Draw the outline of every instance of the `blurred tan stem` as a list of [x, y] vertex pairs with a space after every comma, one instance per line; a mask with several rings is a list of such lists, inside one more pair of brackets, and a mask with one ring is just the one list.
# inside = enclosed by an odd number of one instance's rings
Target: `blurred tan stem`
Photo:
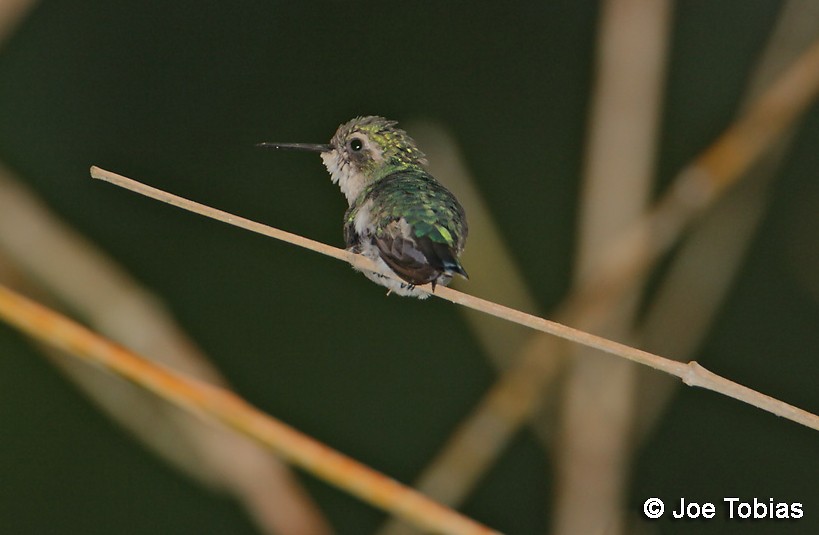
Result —
[[35, 339], [93, 365], [98, 366], [144, 388], [171, 403], [200, 417], [216, 420], [257, 441], [298, 466], [375, 506], [401, 516], [432, 532], [455, 535], [492, 535], [498, 533], [430, 500], [422, 495], [335, 451], [256, 409], [231, 392], [185, 376], [153, 363], [98, 335], [67, 318], [0, 285], [0, 318]]
[[39, 2], [36, 0], [3, 0], [0, 4], [0, 49], [4, 46], [7, 39], [11, 37], [19, 25], [34, 8]]
[[[588, 144], [581, 198], [578, 259], [575, 276], [579, 286], [606, 265], [603, 253], [616, 237], [641, 219], [652, 189], [658, 126], [664, 83], [672, 4], [665, 0], [608, 0], [602, 4], [600, 30], [597, 47], [597, 76], [592, 99]], [[630, 470], [636, 368], [630, 363], [608, 359], [596, 352], [577, 348], [569, 369], [561, 406], [560, 433], [556, 453], [556, 501], [553, 525], [555, 534], [594, 533], [622, 534], [628, 474]], [[625, 339], [632, 326], [637, 300], [641, 291], [638, 282], [609, 305], [609, 313], [601, 319], [578, 317], [578, 325], [615, 339]]]

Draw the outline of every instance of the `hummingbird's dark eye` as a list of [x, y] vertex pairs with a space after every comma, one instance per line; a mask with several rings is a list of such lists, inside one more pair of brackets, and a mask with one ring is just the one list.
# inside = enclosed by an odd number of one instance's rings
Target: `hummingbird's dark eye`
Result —
[[350, 142], [350, 146], [351, 150], [356, 151], [360, 151], [363, 147], [363, 143], [361, 139], [357, 138], [353, 138]]

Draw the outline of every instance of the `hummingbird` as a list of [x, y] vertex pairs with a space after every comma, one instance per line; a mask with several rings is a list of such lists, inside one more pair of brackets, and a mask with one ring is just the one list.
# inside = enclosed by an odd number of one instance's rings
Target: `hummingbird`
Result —
[[412, 138], [393, 121], [377, 116], [361, 116], [340, 125], [329, 144], [285, 143], [264, 142], [258, 145], [266, 148], [315, 152], [319, 154], [334, 184], [338, 184], [348, 203], [343, 220], [343, 231], [347, 250], [370, 258], [385, 272], [394, 274], [399, 280], [386, 277], [378, 273], [363, 271], [366, 277], [399, 295], [426, 299], [429, 294], [415, 287], [431, 282], [433, 293], [437, 285], [447, 285], [455, 274], [469, 278], [459, 259], [469, 231], [464, 210], [454, 195], [425, 170], [427, 160]]

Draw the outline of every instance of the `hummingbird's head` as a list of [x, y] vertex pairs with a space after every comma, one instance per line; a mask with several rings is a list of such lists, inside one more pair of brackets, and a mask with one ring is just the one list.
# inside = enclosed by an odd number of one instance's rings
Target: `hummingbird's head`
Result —
[[295, 143], [263, 143], [259, 146], [279, 149], [300, 150], [319, 152], [322, 159], [331, 176], [332, 183], [337, 183], [351, 206], [368, 184], [379, 179], [396, 170], [407, 168], [424, 166], [427, 162], [425, 156], [417, 147], [414, 141], [404, 130], [397, 128], [397, 122], [376, 116], [356, 117], [339, 127], [328, 145]]
[[393, 171], [404, 168], [427, 165], [425, 155], [418, 149], [414, 141], [404, 130], [397, 128], [397, 122], [376, 116], [368, 116], [356, 118], [340, 126], [330, 142], [331, 151], [322, 152], [321, 157], [331, 176], [332, 181], [338, 184], [350, 204], [357, 198], [366, 185], [385, 176]]

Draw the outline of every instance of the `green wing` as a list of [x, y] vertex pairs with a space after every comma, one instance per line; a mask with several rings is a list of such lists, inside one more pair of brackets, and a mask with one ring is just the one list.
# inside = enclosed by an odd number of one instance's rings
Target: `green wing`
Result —
[[464, 210], [452, 194], [425, 171], [417, 169], [398, 171], [372, 184], [363, 192], [359, 202], [348, 212], [345, 228], [348, 244], [357, 237], [353, 225], [359, 205], [370, 204], [370, 218], [373, 224], [372, 237], [383, 260], [400, 276], [413, 284], [422, 284], [433, 281], [443, 274], [450, 275], [457, 273], [467, 276], [458, 258], [463, 249], [468, 230]]

